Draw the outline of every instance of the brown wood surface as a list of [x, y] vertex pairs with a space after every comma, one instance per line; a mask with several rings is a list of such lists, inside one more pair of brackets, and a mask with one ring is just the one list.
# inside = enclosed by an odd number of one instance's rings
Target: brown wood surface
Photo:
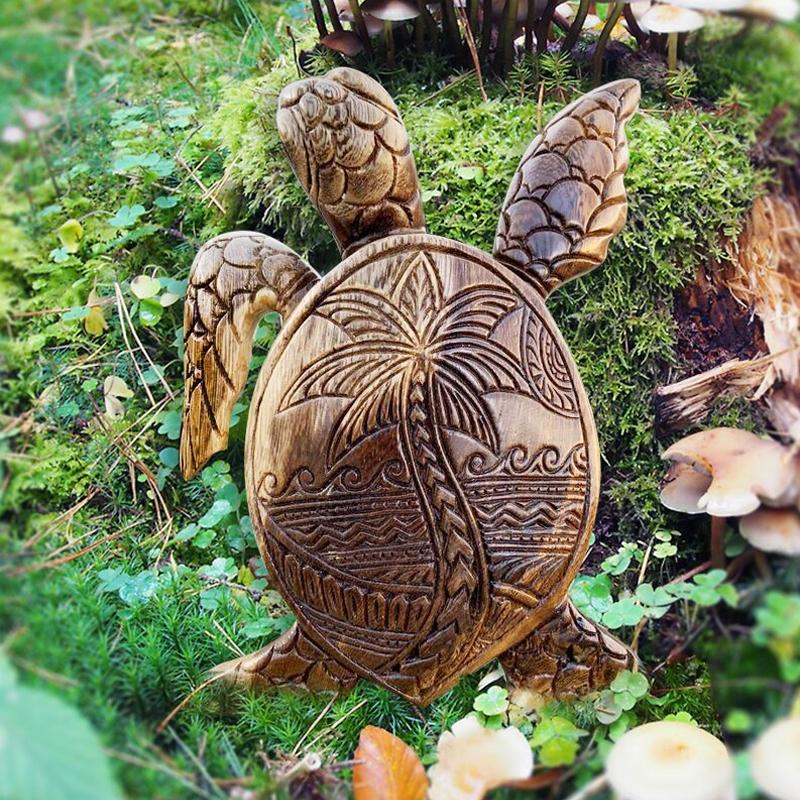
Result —
[[359, 676], [382, 684], [416, 703], [427, 704], [468, 673], [501, 654], [512, 681], [563, 697], [596, 690], [633, 661], [629, 651], [568, 604], [568, 590], [586, 554], [597, 501], [600, 464], [593, 418], [575, 364], [542, 299], [551, 289], [602, 262], [610, 239], [624, 222], [626, 205], [622, 177], [628, 159], [623, 127], [638, 101], [638, 84], [624, 80], [592, 92], [555, 118], [525, 154], [503, 209], [494, 255], [425, 233], [414, 162], [396, 108], [379, 84], [353, 70], [341, 69], [290, 86], [280, 95], [279, 128], [296, 173], [349, 256], [322, 280], [297, 255], [260, 234], [235, 234], [212, 241], [195, 259], [187, 304], [187, 401], [181, 450], [185, 474], [192, 474], [224, 443], [230, 409], [245, 382], [254, 326], [265, 310], [281, 311], [285, 324], [260, 373], [248, 422], [246, 465], [247, 489], [256, 537], [272, 577], [297, 617], [297, 625], [272, 645], [219, 668], [252, 685], [347, 690]]

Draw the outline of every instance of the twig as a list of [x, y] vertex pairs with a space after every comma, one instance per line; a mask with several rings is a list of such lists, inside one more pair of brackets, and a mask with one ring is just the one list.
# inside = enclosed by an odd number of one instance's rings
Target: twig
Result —
[[334, 703], [338, 698], [334, 695], [315, 719], [300, 739], [296, 743], [290, 754], [292, 756], [296, 756], [301, 745], [328, 712]]
[[151, 392], [132, 349], [128, 338], [125, 321], [126, 315], [123, 310], [124, 302], [118, 282], [114, 284], [121, 331], [126, 348], [131, 360], [150, 403], [153, 407], [155, 404], [155, 399]]
[[195, 695], [210, 685], [234, 673], [237, 667], [232, 667], [221, 673], [215, 674], [201, 683], [185, 697], [180, 703], [176, 705], [158, 725], [155, 730], [159, 733], [162, 733], [170, 723], [175, 716], [188, 704]]
[[457, 4], [457, 10], [464, 29], [464, 34], [474, 66], [478, 82], [479, 89], [483, 103], [487, 102], [488, 98], [485, 90], [478, 52], [476, 46], [471, 26], [465, 9], [462, 4]]

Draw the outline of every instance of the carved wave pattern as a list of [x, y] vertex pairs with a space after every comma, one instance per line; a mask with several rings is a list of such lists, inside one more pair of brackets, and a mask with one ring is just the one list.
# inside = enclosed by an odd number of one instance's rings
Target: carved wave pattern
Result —
[[476, 454], [464, 465], [462, 481], [483, 536], [493, 583], [521, 587], [536, 597], [546, 596], [571, 561], [585, 511], [588, 465], [584, 444], [578, 444], [564, 455], [552, 445], [529, 454], [524, 448], [513, 448], [495, 460]]
[[302, 614], [319, 630], [323, 630], [336, 647], [372, 669], [378, 669], [405, 648], [428, 614], [432, 602], [435, 568], [427, 528], [408, 474], [401, 461], [389, 461], [373, 476], [364, 476], [355, 467], [343, 467], [318, 486], [310, 470], [301, 470], [277, 493], [274, 476], [265, 480], [260, 497], [261, 505], [281, 534], [268, 540], [268, 547], [290, 596], [296, 600]]

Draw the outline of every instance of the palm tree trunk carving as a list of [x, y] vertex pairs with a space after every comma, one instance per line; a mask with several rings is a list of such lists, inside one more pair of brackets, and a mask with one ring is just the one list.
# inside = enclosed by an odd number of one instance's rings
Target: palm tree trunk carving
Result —
[[450, 675], [469, 653], [471, 641], [477, 637], [489, 606], [489, 577], [480, 531], [455, 473], [444, 432], [453, 429], [467, 435], [496, 453], [499, 439], [485, 396], [496, 391], [527, 393], [531, 390], [517, 357], [492, 339], [497, 321], [517, 308], [519, 301], [514, 293], [495, 288], [488, 299], [484, 287], [468, 285], [445, 299], [436, 269], [426, 256], [415, 256], [401, 271], [399, 279], [382, 291], [366, 287], [336, 289], [315, 311], [339, 328], [349, 340], [320, 356], [301, 373], [285, 394], [280, 407], [283, 411], [311, 399], [325, 397], [349, 398], [350, 402], [330, 433], [327, 461], [331, 468], [378, 428], [397, 425], [399, 448], [413, 481], [429, 531], [437, 572], [435, 600], [417, 636], [394, 661], [407, 677], [415, 674], [415, 665], [426, 664], [419, 672], [434, 682], [444, 669]]

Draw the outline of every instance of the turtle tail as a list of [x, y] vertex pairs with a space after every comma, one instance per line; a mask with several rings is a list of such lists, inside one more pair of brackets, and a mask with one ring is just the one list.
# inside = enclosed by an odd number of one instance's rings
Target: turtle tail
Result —
[[184, 312], [184, 359], [185, 397], [180, 452], [181, 471], [187, 480], [195, 475], [213, 454], [226, 448], [232, 409], [246, 384], [254, 334], [258, 322], [266, 312], [276, 311], [282, 315], [288, 314], [318, 278], [317, 273], [299, 256], [276, 240], [259, 233], [235, 232], [215, 237], [200, 249], [191, 268]]

